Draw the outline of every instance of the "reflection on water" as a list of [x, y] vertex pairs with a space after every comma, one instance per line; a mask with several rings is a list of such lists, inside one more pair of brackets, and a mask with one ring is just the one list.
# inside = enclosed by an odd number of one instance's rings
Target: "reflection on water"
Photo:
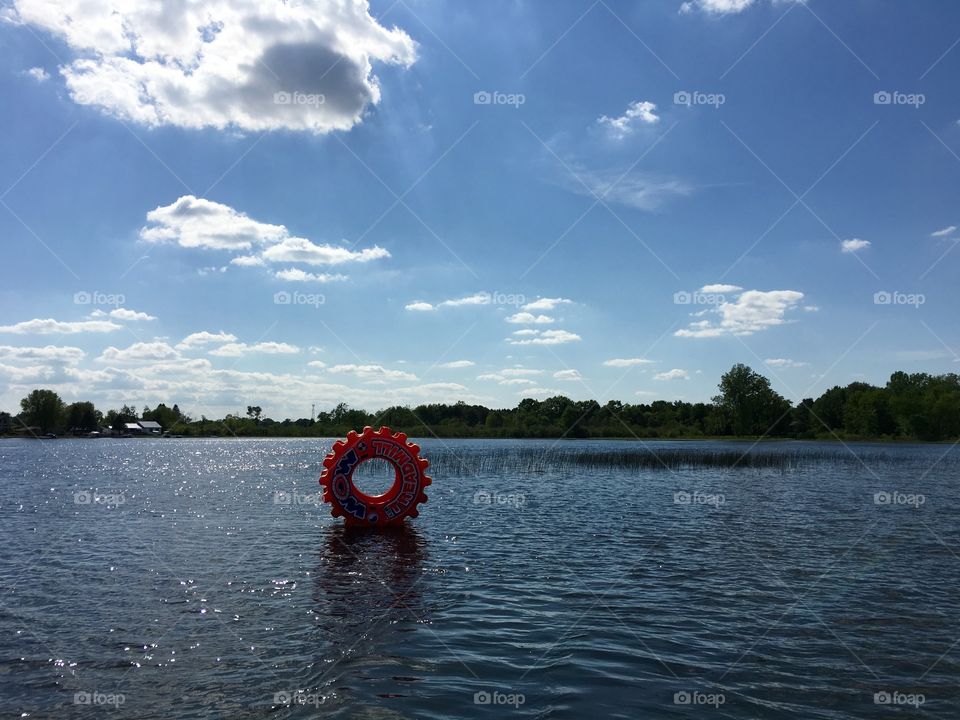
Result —
[[329, 619], [332, 632], [359, 626], [365, 627], [382, 619], [391, 625], [411, 617], [421, 619], [425, 611], [422, 596], [418, 586], [423, 578], [423, 566], [427, 553], [427, 542], [422, 535], [409, 521], [383, 531], [376, 531], [369, 528], [348, 528], [340, 524], [324, 528], [322, 546], [315, 572], [314, 599], [325, 606], [322, 615]]

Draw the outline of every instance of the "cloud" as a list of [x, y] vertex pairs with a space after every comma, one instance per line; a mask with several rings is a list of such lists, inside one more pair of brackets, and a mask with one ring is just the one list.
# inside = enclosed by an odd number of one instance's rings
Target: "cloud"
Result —
[[32, 67], [22, 73], [23, 75], [31, 78], [40, 83], [48, 81], [51, 77], [43, 67]]
[[554, 318], [541, 314], [536, 316], [528, 312], [519, 312], [504, 319], [509, 323], [520, 324], [549, 324], [554, 322]]
[[476, 379], [495, 381], [502, 385], [535, 384], [528, 378], [543, 374], [542, 370], [530, 368], [516, 368], [506, 368], [497, 372], [479, 375]]
[[563, 298], [538, 298], [537, 300], [524, 304], [520, 309], [524, 311], [547, 311], [554, 310], [558, 305], [565, 304], [572, 304], [571, 300]]
[[675, 368], [668, 371], [658, 373], [653, 376], [654, 380], [669, 381], [678, 379], [689, 380], [689, 374], [686, 370]]
[[157, 318], [144, 312], [139, 312], [123, 308], [117, 308], [109, 312], [109, 316], [120, 320], [131, 321], [149, 321], [156, 320]]
[[741, 12], [754, 4], [755, 0], [691, 0], [682, 4], [680, 8], [680, 13], [688, 13], [698, 10], [711, 14], [732, 14]]
[[841, 240], [841, 251], [844, 253], [854, 253], [860, 250], [870, 247], [870, 241], [854, 238], [854, 239]]
[[615, 367], [620, 368], [631, 367], [641, 365], [653, 364], [654, 361], [643, 358], [617, 358], [604, 361], [602, 365], [609, 367]]
[[598, 197], [609, 203], [614, 203], [646, 211], [656, 210], [673, 198], [691, 194], [692, 188], [686, 183], [678, 179], [666, 178], [640, 171], [633, 171], [626, 175], [616, 170], [587, 170], [580, 168], [574, 168], [576, 177], [565, 181], [571, 191], [594, 199]]
[[213, 333], [206, 331], [202, 331], [190, 334], [186, 337], [176, 346], [178, 350], [187, 350], [211, 344], [236, 342], [237, 338], [235, 335], [223, 332]]
[[19, 367], [11, 366], [0, 363], [0, 377], [4, 377], [14, 384], [25, 384], [48, 383], [55, 379], [58, 373], [58, 369], [43, 365], [27, 366]]
[[581, 336], [565, 330], [558, 329], [552, 330], [537, 331], [535, 335], [524, 339], [508, 338], [509, 343], [515, 345], [556, 345], [576, 342], [582, 340]]
[[266, 264], [264, 258], [257, 256], [239, 256], [230, 260], [230, 264], [243, 267], [262, 266]]
[[34, 319], [28, 321], [24, 321], [11, 325], [0, 326], [0, 333], [27, 334], [71, 334], [88, 332], [95, 333], [110, 332], [121, 329], [121, 325], [109, 320], [61, 321], [50, 319]]
[[304, 238], [292, 237], [286, 237], [276, 244], [268, 247], [263, 251], [262, 256], [267, 262], [300, 262], [310, 265], [334, 265], [350, 262], [366, 263], [372, 260], [390, 257], [390, 252], [378, 246], [357, 251], [330, 245], [318, 245]]
[[209, 351], [208, 354], [212, 356], [223, 357], [241, 357], [253, 353], [276, 354], [296, 354], [300, 352], [300, 348], [292, 344], [273, 342], [261, 342], [250, 345], [245, 343], [240, 343], [232, 342], [215, 349]]
[[447, 300], [439, 303], [439, 306], [444, 306], [455, 307], [477, 305], [487, 305], [491, 303], [491, 298], [489, 293], [482, 292], [456, 299]]
[[706, 309], [703, 313], [720, 315], [719, 321], [704, 320], [691, 323], [687, 328], [676, 331], [674, 336], [692, 338], [715, 337], [726, 335], [747, 336], [788, 322], [785, 316], [787, 312], [797, 307], [805, 295], [801, 292], [790, 290], [761, 291], [756, 290], [743, 291], [734, 301], [724, 301], [715, 307]]
[[178, 351], [165, 342], [155, 341], [153, 342], [138, 342], [124, 349], [119, 349], [112, 346], [106, 348], [97, 359], [100, 362], [118, 363], [137, 362], [153, 362], [178, 359], [180, 355]]
[[439, 367], [444, 368], [454, 369], [470, 367], [475, 365], [474, 361], [466, 360], [457, 360], [440, 364]]
[[931, 237], [944, 237], [950, 235], [956, 231], [957, 227], [953, 225], [947, 227], [940, 230], [935, 231], [931, 233]]
[[700, 292], [709, 293], [717, 293], [721, 294], [738, 292], [742, 290], [742, 287], [730, 284], [708, 284], [700, 288]]
[[436, 309], [432, 304], [422, 301], [415, 301], [404, 306], [406, 310], [411, 311], [421, 312], [432, 311]]
[[75, 364], [79, 362], [85, 357], [85, 353], [82, 349], [74, 347], [49, 345], [41, 347], [20, 347], [0, 345], [0, 359], [21, 360], [37, 360], [47, 362], [59, 362], [71, 364]]
[[374, 381], [399, 380], [414, 381], [418, 379], [414, 374], [404, 371], [387, 369], [380, 365], [370, 364], [341, 364], [330, 367], [328, 371], [335, 374], [349, 374], [366, 381]]
[[771, 358], [764, 361], [768, 366], [779, 368], [798, 368], [807, 366], [809, 363], [795, 361], [791, 359], [783, 358]]
[[656, 124], [660, 118], [655, 114], [656, 104], [646, 101], [635, 101], [630, 103], [622, 116], [612, 118], [605, 115], [600, 117], [597, 122], [607, 133], [610, 137], [616, 140], [621, 140], [634, 132], [637, 126]]
[[567, 369], [565, 370], [558, 371], [553, 374], [553, 379], [566, 380], [580, 380], [582, 377], [580, 372], [575, 369]]
[[540, 387], [534, 387], [530, 388], [525, 388], [519, 391], [518, 394], [525, 397], [545, 397], [556, 396], [561, 394], [560, 390]]
[[325, 273], [317, 274], [306, 272], [298, 268], [288, 268], [288, 269], [275, 272], [274, 277], [280, 280], [295, 282], [318, 282], [322, 283], [342, 281], [347, 280], [347, 276], [340, 274], [333, 274]]
[[376, 61], [408, 67], [416, 60], [416, 44], [402, 29], [382, 27], [370, 14], [367, 0], [268, 2], [249, 0], [213, 0], [159, 5], [143, 0], [94, 4], [83, 0], [16, 0], [13, 20], [53, 33], [73, 51], [75, 58], [59, 68], [71, 98], [78, 104], [94, 106], [109, 115], [148, 126], [233, 128], [256, 132], [281, 129], [319, 133], [348, 129], [361, 122], [367, 108], [380, 102], [380, 87], [372, 68]]
[[180, 247], [231, 250], [248, 250], [257, 246], [279, 242], [289, 236], [285, 226], [259, 222], [226, 205], [186, 194], [167, 206], [160, 206], [147, 213], [146, 220], [152, 226], [140, 228], [140, 237], [147, 242], [176, 242]]
[[322, 369], [327, 367], [327, 363], [319, 360], [315, 360], [307, 362], [307, 366], [315, 368]]

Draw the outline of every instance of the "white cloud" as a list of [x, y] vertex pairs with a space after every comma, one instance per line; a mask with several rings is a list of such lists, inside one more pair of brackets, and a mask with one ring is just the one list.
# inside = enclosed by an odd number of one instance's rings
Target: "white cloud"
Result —
[[488, 380], [495, 381], [502, 385], [535, 384], [528, 378], [543, 374], [542, 370], [530, 368], [513, 367], [515, 368], [506, 368], [497, 372], [482, 374], [477, 377], [478, 380]]
[[327, 363], [319, 360], [314, 360], [307, 363], [308, 367], [319, 368], [317, 369], [322, 369], [327, 367]]
[[230, 264], [231, 264], [243, 267], [262, 266], [266, 264], [264, 258], [257, 256], [239, 256], [231, 259]]
[[432, 304], [422, 301], [415, 301], [404, 306], [406, 310], [411, 311], [423, 312], [432, 311], [436, 309]]
[[120, 320], [131, 321], [149, 321], [156, 320], [157, 318], [144, 312], [139, 312], [123, 308], [117, 308], [109, 312], [109, 316]]
[[441, 306], [449, 306], [453, 307], [477, 305], [487, 305], [491, 303], [491, 298], [489, 294], [484, 292], [475, 293], [475, 294], [457, 299], [447, 300], [438, 304]]
[[655, 114], [656, 104], [648, 101], [635, 101], [630, 103], [622, 116], [612, 118], [605, 115], [600, 117], [597, 122], [608, 134], [613, 139], [620, 140], [633, 133], [638, 125], [651, 125], [657, 123], [660, 118]]
[[49, 366], [41, 365], [16, 367], [0, 363], [0, 376], [8, 379], [11, 383], [16, 384], [48, 383], [57, 376], [57, 370]]
[[572, 304], [571, 300], [563, 298], [538, 298], [538, 299], [522, 306], [520, 310], [529, 311], [547, 311], [554, 310], [558, 305], [565, 304]]
[[119, 349], [112, 346], [106, 348], [97, 360], [101, 362], [119, 363], [134, 362], [154, 362], [178, 359], [180, 355], [178, 351], [165, 342], [155, 341], [153, 342], [138, 342], [124, 349]]
[[791, 359], [783, 358], [771, 358], [764, 361], [768, 366], [779, 368], [798, 368], [807, 366], [809, 363], [795, 361]]
[[300, 262], [310, 265], [334, 265], [349, 262], [356, 262], [365, 263], [373, 260], [390, 257], [390, 252], [378, 246], [357, 251], [326, 244], [318, 245], [304, 238], [294, 237], [286, 237], [276, 244], [268, 247], [263, 251], [262, 256], [267, 262]]
[[31, 78], [38, 82], [44, 82], [50, 79], [50, 76], [44, 68], [40, 67], [32, 67], [22, 73], [22, 74]]
[[206, 331], [202, 331], [190, 334], [186, 337], [176, 346], [178, 350], [186, 350], [204, 346], [209, 344], [234, 342], [238, 339], [235, 335], [223, 332], [213, 333]]
[[538, 315], [534, 315], [528, 312], [519, 312], [504, 319], [509, 323], [520, 324], [549, 324], [554, 322], [554, 318], [542, 314]]
[[317, 282], [322, 283], [342, 281], [349, 279], [345, 275], [324, 273], [317, 274], [306, 272], [298, 268], [289, 268], [274, 273], [274, 277], [280, 280], [295, 282]]
[[700, 288], [700, 292], [709, 293], [716, 293], [721, 294], [738, 292], [742, 290], [742, 287], [730, 284], [708, 284]]
[[24, 321], [11, 325], [0, 326], [0, 333], [29, 334], [71, 334], [87, 332], [98, 333], [119, 330], [122, 326], [110, 320], [60, 321], [50, 319], [35, 319]]
[[588, 170], [574, 167], [576, 178], [565, 178], [566, 187], [575, 193], [592, 198], [598, 197], [608, 203], [614, 203], [646, 211], [656, 210], [674, 197], [689, 195], [693, 190], [686, 182], [672, 178], [666, 178], [640, 171], [632, 171], [625, 177], [621, 171], [613, 170]]
[[441, 364], [439, 367], [444, 368], [454, 369], [470, 367], [475, 365], [474, 361], [466, 360], [458, 360]]
[[82, 349], [74, 347], [49, 345], [41, 347], [20, 347], [0, 345], [0, 359], [25, 360], [37, 360], [47, 362], [61, 362], [75, 365], [85, 357], [85, 353]]
[[223, 357], [241, 357], [253, 353], [276, 354], [295, 354], [300, 352], [300, 348], [292, 344], [273, 342], [263, 342], [252, 344], [232, 342], [210, 351], [207, 353], [212, 356]]
[[525, 328], [514, 331], [512, 334], [515, 336], [533, 336], [538, 335], [540, 331], [536, 329], [528, 328]]
[[805, 295], [801, 292], [790, 290], [763, 291], [755, 290], [748, 290], [741, 293], [736, 300], [726, 301], [706, 312], [720, 316], [719, 321], [704, 320], [691, 323], [687, 328], [676, 331], [674, 335], [678, 337], [700, 338], [728, 335], [750, 335], [788, 322], [785, 316], [787, 312], [797, 307]]
[[528, 339], [508, 339], [509, 343], [515, 345], [556, 345], [574, 342], [582, 340], [581, 336], [565, 330], [557, 329], [555, 330], [546, 330], [537, 332], [536, 336], [529, 337]]
[[957, 227], [953, 225], [947, 227], [940, 230], [935, 231], [931, 233], [931, 237], [944, 237], [950, 235], [956, 231]]
[[580, 372], [575, 369], [567, 369], [565, 370], [558, 371], [553, 374], [553, 379], [566, 380], [580, 380], [582, 377]]
[[[230, 264], [242, 267], [263, 266], [269, 263], [302, 263], [308, 265], [338, 265], [351, 262], [364, 263], [391, 256], [388, 251], [378, 246], [356, 250], [328, 244], [317, 244], [305, 238], [291, 236], [286, 226], [260, 222], [225, 204], [187, 195], [166, 206], [159, 206], [146, 215], [147, 225], [140, 229], [140, 237], [147, 242], [176, 244], [183, 247], [248, 253], [231, 259]], [[291, 267], [272, 273], [276, 279], [292, 282], [330, 282], [347, 280], [343, 274], [310, 273], [298, 268]], [[199, 273], [226, 272], [227, 265], [219, 267], [201, 269]]]
[[235, 128], [254, 132], [282, 129], [320, 133], [349, 129], [361, 121], [366, 109], [380, 102], [380, 87], [371, 67], [375, 61], [408, 66], [416, 60], [416, 44], [402, 29], [382, 27], [370, 14], [367, 0], [268, 2], [249, 0], [212, 0], [158, 4], [140, 0], [94, 3], [83, 0], [16, 0], [12, 20], [45, 30], [61, 39], [76, 56], [60, 68], [71, 98], [79, 104], [95, 106], [110, 115], [149, 126]]
[[615, 367], [619, 368], [630, 367], [641, 365], [653, 364], [654, 361], [643, 358], [617, 358], [604, 361], [602, 365], [609, 367]]
[[387, 369], [380, 365], [370, 364], [340, 364], [329, 368], [329, 373], [340, 374], [349, 374], [357, 377], [362, 380], [370, 381], [385, 380], [399, 380], [414, 381], [418, 378], [413, 374], [405, 371]]
[[534, 387], [530, 388], [525, 388], [519, 391], [518, 394], [525, 397], [545, 397], [556, 396], [562, 394], [559, 390], [540, 387]]
[[854, 253], [862, 249], [868, 248], [871, 244], [870, 241], [854, 238], [854, 239], [841, 240], [841, 251], [845, 253]]
[[681, 13], [688, 13], [698, 10], [711, 14], [732, 14], [741, 12], [754, 4], [755, 0], [692, 0], [682, 3], [680, 9]]
[[140, 237], [147, 242], [174, 242], [185, 248], [197, 248], [235, 250], [246, 250], [270, 243], [276, 243], [289, 236], [285, 226], [259, 222], [227, 205], [186, 194], [167, 206], [160, 206], [147, 213], [146, 220], [152, 226], [140, 228]]
[[669, 381], [677, 379], [689, 380], [689, 374], [686, 370], [675, 368], [668, 371], [658, 373], [653, 376], [654, 380]]

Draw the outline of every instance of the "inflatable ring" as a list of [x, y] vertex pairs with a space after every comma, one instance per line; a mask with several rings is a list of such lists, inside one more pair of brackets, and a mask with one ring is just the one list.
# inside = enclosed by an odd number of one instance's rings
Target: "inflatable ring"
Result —
[[[430, 463], [419, 456], [420, 447], [413, 443], [408, 443], [405, 433], [394, 433], [386, 426], [375, 432], [371, 427], [365, 427], [362, 433], [351, 431], [345, 440], [338, 440], [323, 462], [324, 468], [318, 481], [323, 488], [323, 501], [331, 503], [333, 517], [343, 517], [347, 525], [384, 526], [402, 522], [404, 518], [418, 516], [417, 504], [428, 501], [424, 490], [433, 481], [424, 472]], [[368, 495], [360, 491], [353, 482], [353, 473], [359, 465], [373, 459], [384, 459], [395, 467], [395, 478], [392, 487], [381, 495]]]

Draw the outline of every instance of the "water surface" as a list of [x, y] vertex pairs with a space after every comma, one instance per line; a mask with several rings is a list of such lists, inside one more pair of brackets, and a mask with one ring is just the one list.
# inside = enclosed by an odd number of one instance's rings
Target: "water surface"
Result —
[[[317, 478], [330, 440], [106, 440], [93, 441], [1, 441], [0, 448], [0, 713], [3, 717], [354, 718], [534, 717], [539, 718], [793, 718], [960, 717], [960, 656], [957, 589], [960, 584], [960, 452], [946, 446], [765, 443], [760, 449], [794, 458], [782, 468], [631, 467], [575, 464], [580, 451], [615, 453], [641, 448], [637, 442], [422, 441], [424, 453], [433, 463], [429, 502], [402, 533], [348, 533], [317, 500]], [[664, 451], [718, 448], [718, 443], [656, 443]], [[721, 447], [747, 450], [751, 444], [723, 443]]]

